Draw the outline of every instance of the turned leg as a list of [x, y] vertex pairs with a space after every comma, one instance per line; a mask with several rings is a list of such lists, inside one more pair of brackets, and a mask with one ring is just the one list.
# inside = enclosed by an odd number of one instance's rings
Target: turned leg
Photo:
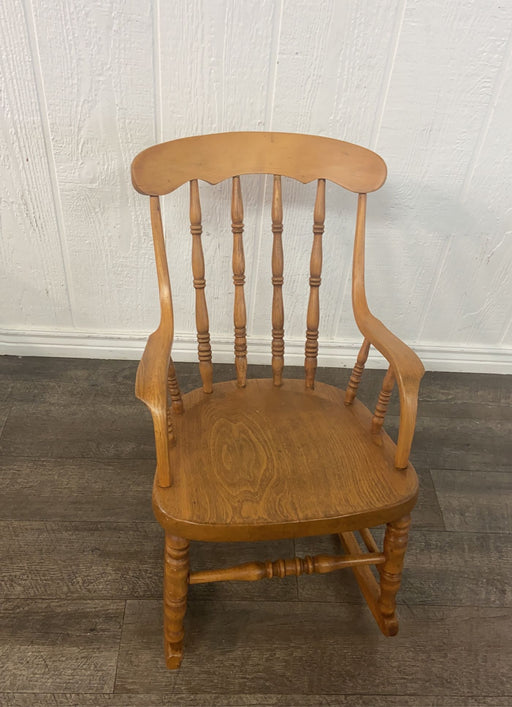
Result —
[[175, 537], [166, 532], [165, 543], [164, 572], [164, 639], [166, 663], [169, 669], [178, 669], [181, 663], [183, 652], [183, 643], [184, 633], [183, 622], [186, 609], [189, 568], [189, 542], [183, 538]]
[[378, 607], [382, 616], [386, 634], [391, 636], [398, 632], [398, 621], [395, 614], [396, 595], [400, 586], [403, 563], [408, 540], [408, 534], [411, 521], [410, 516], [408, 515], [396, 521], [387, 524], [383, 550], [386, 558], [384, 564], [379, 566], [380, 580], [380, 595], [378, 601]]

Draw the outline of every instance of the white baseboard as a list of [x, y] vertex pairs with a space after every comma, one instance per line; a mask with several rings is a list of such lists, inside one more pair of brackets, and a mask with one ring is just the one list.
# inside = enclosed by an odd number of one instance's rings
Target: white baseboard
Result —
[[[74, 331], [44, 331], [0, 330], [0, 355], [36, 356], [118, 359], [139, 359], [148, 335], [140, 333], [109, 335], [98, 332]], [[438, 371], [495, 373], [512, 374], [512, 348], [490, 347], [486, 348], [422, 344], [412, 346], [423, 362], [427, 370]], [[320, 340], [318, 363], [322, 366], [335, 367], [352, 367], [362, 341]], [[173, 348], [174, 361], [197, 361], [197, 346], [194, 334], [176, 332]], [[270, 337], [248, 337], [248, 357], [250, 362], [261, 364], [270, 363]], [[224, 363], [233, 362], [233, 337], [212, 337], [212, 343], [214, 362]], [[304, 339], [286, 339], [285, 364], [302, 366], [304, 358]], [[380, 354], [372, 349], [368, 363], [369, 367], [384, 368], [386, 363]]]

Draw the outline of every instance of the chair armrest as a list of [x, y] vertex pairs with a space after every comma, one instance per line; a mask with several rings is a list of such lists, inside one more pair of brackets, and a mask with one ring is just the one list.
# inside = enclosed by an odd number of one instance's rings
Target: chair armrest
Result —
[[401, 340], [385, 327], [383, 323], [375, 317], [367, 309], [363, 312], [359, 312], [356, 318], [359, 328], [365, 337], [388, 361], [396, 378], [399, 392], [400, 404], [400, 421], [395, 466], [400, 469], [407, 468], [416, 423], [418, 394], [420, 381], [424, 374], [425, 370], [418, 356]]
[[150, 335], [147, 342], [137, 370], [135, 390], [136, 396], [141, 400], [151, 409], [162, 407], [166, 408], [167, 402], [167, 379], [172, 341], [172, 333], [167, 331], [160, 327]]
[[419, 384], [424, 373], [424, 368], [419, 358], [410, 348], [387, 329], [382, 322], [372, 315], [367, 303], [364, 280], [364, 254], [366, 207], [366, 194], [359, 194], [354, 247], [352, 287], [352, 298], [355, 320], [364, 337], [388, 360], [397, 381], [400, 400], [400, 424], [395, 461], [395, 465], [399, 470], [407, 467], [416, 421]]
[[157, 472], [158, 484], [163, 487], [170, 486], [169, 444], [168, 429], [168, 405], [167, 380], [172, 340], [172, 330], [162, 325], [150, 335], [137, 370], [135, 390], [136, 396], [146, 404], [152, 415], [154, 430], [157, 461]]

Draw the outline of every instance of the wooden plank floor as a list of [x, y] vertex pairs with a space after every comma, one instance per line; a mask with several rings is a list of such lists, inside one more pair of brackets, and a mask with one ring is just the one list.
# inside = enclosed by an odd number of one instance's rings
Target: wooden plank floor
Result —
[[[431, 373], [424, 378], [413, 458], [423, 487], [415, 514], [400, 601], [400, 634], [386, 639], [378, 631], [350, 572], [254, 583], [234, 583], [191, 586], [186, 625], [186, 653], [180, 672], [168, 672], [163, 661], [161, 603], [163, 534], [151, 515], [151, 496], [154, 456], [150, 415], [133, 394], [136, 362], [0, 357], [0, 697], [2, 707], [93, 705], [115, 707], [220, 706], [481, 707], [512, 706], [512, 376]], [[248, 544], [192, 544], [191, 558], [195, 568], [227, 565], [250, 560], [339, 551], [333, 536]], [[367, 370], [361, 389], [362, 400], [373, 405], [384, 373]], [[196, 365], [178, 364], [178, 376], [185, 392], [199, 385]], [[350, 373], [346, 370], [319, 369], [319, 379], [344, 387]], [[395, 397], [391, 403], [388, 429], [396, 433], [398, 408]], [[232, 366], [217, 366], [217, 380], [233, 378]], [[268, 375], [265, 367], [252, 367], [252, 376]]]

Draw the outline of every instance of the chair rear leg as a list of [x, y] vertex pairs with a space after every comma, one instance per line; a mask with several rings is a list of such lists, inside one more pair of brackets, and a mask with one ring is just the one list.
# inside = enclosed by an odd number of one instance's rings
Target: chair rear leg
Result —
[[183, 624], [187, 600], [189, 568], [189, 542], [185, 539], [165, 533], [164, 581], [164, 641], [166, 662], [168, 669], [176, 669], [180, 666], [183, 654], [183, 645], [184, 631]]
[[400, 519], [387, 524], [385, 534], [383, 550], [386, 558], [384, 564], [379, 566], [380, 582], [380, 595], [378, 601], [378, 608], [383, 618], [387, 636], [392, 636], [398, 632], [398, 621], [395, 614], [396, 600], [396, 595], [400, 586], [403, 563], [408, 541], [408, 535], [411, 522], [410, 514]]

